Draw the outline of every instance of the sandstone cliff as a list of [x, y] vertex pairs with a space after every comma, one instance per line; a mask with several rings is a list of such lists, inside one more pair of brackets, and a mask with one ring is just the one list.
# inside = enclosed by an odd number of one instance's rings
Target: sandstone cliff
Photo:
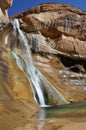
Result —
[[[82, 59], [86, 59], [86, 45], [85, 47], [86, 41], [86, 19], [85, 21], [86, 16], [86, 12], [75, 8], [71, 6], [67, 5], [57, 4], [43, 4], [36, 7], [31, 8], [26, 11], [12, 17], [20, 19], [21, 27], [26, 33], [33, 33], [38, 34], [38, 31], [40, 31], [41, 35], [43, 35], [45, 37], [45, 41], [49, 41], [47, 42], [47, 46], [50, 45], [48, 46], [52, 45], [52, 48], [55, 49], [55, 52], [53, 50], [53, 52], [65, 55], [69, 57]], [[30, 37], [29, 38], [30, 40]], [[40, 42], [39, 43], [40, 45]], [[56, 51], [57, 49], [57, 52]]]
[[[86, 24], [85, 16], [86, 18], [86, 12], [75, 8], [71, 6], [67, 5], [57, 4], [43, 4], [36, 7], [31, 8], [26, 11], [16, 15], [10, 18], [18, 18], [20, 22], [21, 26], [21, 28], [25, 33], [27, 37], [28, 41], [29, 46], [30, 45], [31, 49], [34, 54], [33, 59], [36, 65], [54, 87], [58, 90], [65, 96], [68, 101], [72, 102], [84, 100], [86, 91], [83, 91], [80, 86], [86, 85], [85, 83], [86, 82], [82, 83], [82, 78], [84, 82], [85, 80], [85, 75], [83, 75], [86, 71]], [[72, 73], [68, 71], [69, 69], [74, 70], [72, 71], [83, 73], [83, 74], [78, 74]], [[66, 68], [61, 64], [61, 62], [65, 65], [67, 67]], [[57, 57], [59, 57], [61, 61], [60, 62]], [[77, 81], [81, 81], [79, 82], [77, 84]], [[82, 95], [80, 97], [79, 93], [80, 94]], [[65, 94], [64, 92], [65, 89]]]

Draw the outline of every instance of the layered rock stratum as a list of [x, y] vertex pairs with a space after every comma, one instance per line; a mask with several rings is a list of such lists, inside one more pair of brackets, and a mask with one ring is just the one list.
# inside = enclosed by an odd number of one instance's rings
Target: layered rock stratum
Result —
[[[18, 18], [20, 22], [21, 28], [25, 33], [27, 37], [28, 41], [28, 45], [29, 44], [34, 55], [33, 54], [33, 58], [34, 60], [36, 65], [40, 70], [47, 78], [53, 85], [58, 90], [66, 97], [68, 101], [72, 102], [73, 101], [78, 101], [83, 100], [79, 98], [79, 93], [84, 96], [80, 96], [84, 99], [85, 99], [85, 91], [81, 90], [80, 89], [82, 88], [78, 88], [76, 87], [81, 85], [79, 83], [78, 85], [72, 84], [67, 82], [65, 84], [61, 82], [62, 80], [57, 80], [59, 76], [58, 77], [57, 70], [60, 70], [58, 69], [64, 70], [64, 72], [62, 72], [58, 71], [63, 74], [63, 80], [66, 80], [64, 77], [67, 76], [68, 80], [74, 78], [70, 75], [72, 74], [67, 74], [71, 72], [68, 72], [67, 71], [70, 69], [74, 69], [74, 71], [78, 71], [81, 73], [85, 73], [86, 69], [86, 62], [85, 64], [86, 56], [86, 22], [85, 20], [86, 16], [86, 12], [79, 9], [77, 9], [69, 5], [59, 4], [53, 4], [49, 3], [45, 4], [42, 4], [38, 6], [29, 9], [25, 11], [11, 17], [11, 19], [16, 18]], [[81, 78], [83, 74], [74, 74], [75, 76], [74, 77], [77, 82], [77, 79]], [[63, 67], [63, 66], [60, 62], [57, 57], [59, 57], [61, 61], [67, 68]], [[40, 56], [38, 56], [34, 54], [38, 54]], [[66, 92], [65, 94], [64, 92], [64, 88]], [[66, 71], [67, 72], [66, 75], [65, 72]], [[74, 86], [75, 88], [72, 87]], [[70, 93], [73, 92], [72, 94]]]
[[[49, 44], [49, 46], [51, 45], [54, 50], [53, 49], [53, 53], [57, 53], [61, 54], [60, 53], [69, 57], [75, 58], [86, 59], [86, 22], [85, 17], [86, 19], [86, 12], [75, 8], [69, 5], [59, 4], [51, 4], [47, 3], [49, 4], [42, 4], [36, 7], [31, 8], [26, 11], [20, 13], [12, 17], [20, 19], [21, 27], [26, 33], [35, 33], [37, 34], [40, 30], [41, 36], [42, 34], [45, 38], [45, 41], [50, 41], [47, 43], [47, 47]], [[39, 39], [39, 44], [43, 42], [40, 41]], [[40, 51], [42, 50], [40, 49], [39, 49]], [[57, 52], [56, 51], [57, 49]], [[52, 51], [51, 52], [52, 54]]]

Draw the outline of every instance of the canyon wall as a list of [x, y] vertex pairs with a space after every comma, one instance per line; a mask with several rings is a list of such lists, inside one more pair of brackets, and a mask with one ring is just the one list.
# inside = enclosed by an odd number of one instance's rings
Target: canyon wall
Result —
[[[26, 33], [32, 33], [39, 34], [39, 33], [45, 37], [45, 41], [49, 41], [47, 43], [47, 46], [52, 46], [53, 49], [55, 49], [55, 53], [60, 53], [69, 57], [75, 58], [86, 59], [86, 21], [86, 12], [75, 8], [71, 6], [67, 5], [59, 4], [43, 4], [36, 7], [31, 8], [26, 11], [20, 13], [12, 17], [20, 19], [21, 27]], [[30, 37], [29, 38], [30, 40]], [[40, 42], [39, 43], [40, 45]], [[57, 49], [57, 52], [56, 51]]]

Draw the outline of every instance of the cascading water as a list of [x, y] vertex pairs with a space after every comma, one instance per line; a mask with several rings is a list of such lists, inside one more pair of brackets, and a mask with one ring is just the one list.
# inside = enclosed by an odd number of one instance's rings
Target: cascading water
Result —
[[[17, 42], [16, 42], [15, 38], [12, 44], [11, 47], [13, 51], [14, 52], [12, 52], [18, 66], [18, 67], [26, 73], [28, 77], [28, 80], [30, 80], [31, 85], [34, 97], [34, 98], [38, 103], [41, 107], [46, 107], [44, 106], [48, 105], [48, 100], [53, 97], [57, 98], [58, 102], [58, 104], [63, 104], [68, 103], [64, 97], [63, 97], [61, 93], [54, 88], [52, 86], [45, 78], [35, 67], [33, 64], [32, 58], [31, 56], [31, 52], [29, 47], [28, 42], [24, 34], [20, 29], [19, 22], [16, 18], [15, 20], [11, 21], [12, 25], [13, 25], [13, 29], [15, 36], [16, 39], [17, 36], [18, 40]], [[23, 60], [23, 66], [20, 59], [20, 58]], [[16, 51], [16, 55], [15, 53], [14, 51]], [[17, 44], [18, 44], [20, 45], [16, 45]], [[17, 47], [19, 46], [19, 48]], [[46, 99], [47, 98], [49, 99]]]
[[31, 54], [30, 48], [29, 48], [27, 39], [26, 38], [22, 31], [20, 29], [19, 23], [17, 19], [16, 19], [13, 21], [12, 22], [14, 28], [14, 32], [15, 34], [18, 30], [19, 39], [21, 44], [22, 47], [23, 45], [23, 50], [25, 50], [24, 53], [27, 52], [26, 53], [27, 56], [25, 58], [25, 53], [24, 56], [22, 53], [22, 57], [25, 63], [26, 67], [26, 72], [31, 81], [32, 85], [37, 93], [38, 99], [40, 106], [45, 106], [45, 102], [43, 92], [42, 94], [42, 89], [40, 83], [38, 75], [36, 73], [36, 69], [33, 64]]

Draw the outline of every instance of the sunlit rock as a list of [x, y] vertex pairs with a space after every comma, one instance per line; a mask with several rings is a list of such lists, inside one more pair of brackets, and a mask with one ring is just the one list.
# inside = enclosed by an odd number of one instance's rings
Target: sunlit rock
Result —
[[45, 35], [45, 38], [50, 38], [52, 42], [53, 39], [53, 48], [57, 50], [59, 54], [65, 55], [72, 58], [81, 58], [86, 59], [86, 45], [85, 47], [86, 39], [86, 25], [85, 27], [86, 19], [85, 21], [86, 16], [86, 12], [75, 8], [71, 6], [67, 5], [57, 4], [42, 4], [36, 7], [31, 8], [26, 11], [14, 16], [15, 19], [15, 17], [19, 19], [21, 24], [21, 27], [25, 32], [30, 33], [36, 33], [36, 35], [39, 30], [44, 37]]
[[57, 52], [54, 48], [53, 45], [53, 41], [48, 38], [44, 37], [39, 31], [37, 34], [27, 34], [28, 41], [31, 49], [33, 51], [31, 52], [38, 53], [42, 53], [53, 54], [57, 54]]

